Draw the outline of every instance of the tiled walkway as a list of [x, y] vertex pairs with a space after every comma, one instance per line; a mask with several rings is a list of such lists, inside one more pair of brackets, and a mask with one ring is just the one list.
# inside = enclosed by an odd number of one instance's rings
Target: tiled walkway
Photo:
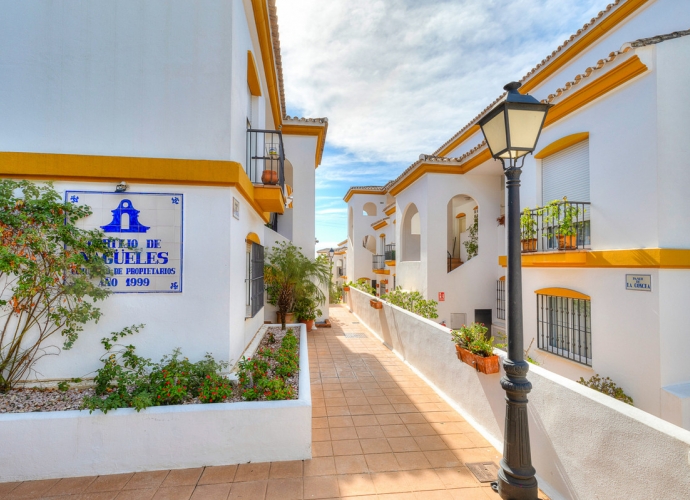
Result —
[[346, 308], [337, 306], [330, 309], [332, 328], [309, 333], [309, 347], [313, 403], [313, 459], [303, 461], [262, 463], [93, 477], [0, 484], [0, 499], [51, 498], [65, 500], [188, 500], [217, 499], [282, 500], [319, 498], [376, 499], [483, 499], [500, 499], [486, 484], [479, 483], [463, 464], [468, 462], [499, 461], [500, 457], [484, 439], [390, 351], [374, 338], [347, 338], [346, 334], [362, 334], [366, 331]]

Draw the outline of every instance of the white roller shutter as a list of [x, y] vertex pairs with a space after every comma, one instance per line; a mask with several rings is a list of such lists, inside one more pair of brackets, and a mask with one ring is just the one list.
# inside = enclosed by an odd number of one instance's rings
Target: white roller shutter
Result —
[[542, 206], [553, 200], [559, 200], [566, 196], [569, 201], [578, 202], [590, 202], [589, 177], [589, 142], [586, 140], [547, 157], [542, 160]]

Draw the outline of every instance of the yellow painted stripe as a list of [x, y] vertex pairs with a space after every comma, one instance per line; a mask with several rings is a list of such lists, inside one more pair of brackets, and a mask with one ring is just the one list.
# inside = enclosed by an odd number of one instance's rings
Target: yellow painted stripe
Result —
[[377, 230], [382, 228], [388, 225], [388, 223], [387, 221], [383, 221], [378, 224], [374, 226], [372, 226], [374, 230]]
[[390, 216], [391, 215], [396, 212], [396, 206], [394, 206], [384, 211], [385, 214]]
[[237, 162], [227, 161], [131, 157], [80, 155], [42, 153], [0, 152], [0, 177], [52, 180], [64, 180], [90, 182], [117, 182], [122, 181], [158, 184], [201, 185], [220, 186], [234, 186], [266, 223], [270, 220], [270, 214], [264, 212], [254, 199], [254, 187], [241, 165]]
[[[560, 267], [589, 268], [648, 268], [671, 269], [690, 269], [690, 249], [667, 249], [653, 248], [646, 249], [608, 250], [595, 251], [555, 252], [527, 254], [522, 255], [522, 267]], [[503, 267], [507, 267], [507, 256], [499, 256], [498, 263]]]
[[381, 274], [388, 275], [390, 274], [390, 270], [380, 269], [376, 269], [372, 271], [376, 274]]
[[325, 126], [313, 125], [283, 124], [280, 131], [285, 135], [310, 136], [317, 136], [317, 143], [315, 157], [315, 168], [320, 165], [322, 158], [322, 153], [326, 135], [325, 130]]
[[590, 300], [590, 296], [581, 293], [576, 291], [564, 288], [553, 287], [549, 288], [545, 288], [535, 291], [536, 294], [578, 299]]
[[528, 92], [535, 88], [566, 65], [573, 60], [594, 43], [606, 35], [614, 28], [650, 0], [627, 0], [622, 4], [613, 12], [604, 19], [598, 21], [596, 25], [590, 28], [588, 32], [562, 52], [523, 84], [519, 90], [523, 94]]
[[256, 233], [252, 232], [248, 233], [248, 234], [246, 238], [246, 242], [253, 242], [257, 244], [261, 244], [259, 236]]
[[247, 81], [250, 91], [253, 96], [262, 96], [261, 89], [260, 78], [258, 72], [257, 66], [252, 52], [248, 50], [247, 59]]
[[396, 260], [386, 260], [385, 263], [386, 266], [391, 267], [395, 267], [396, 265]]
[[379, 195], [386, 194], [386, 190], [377, 190], [357, 189], [350, 189], [344, 198], [344, 201], [347, 202], [351, 199], [353, 195], [360, 194], [370, 194]]
[[587, 132], [582, 132], [563, 137], [549, 144], [533, 156], [537, 159], [542, 159], [548, 156], [550, 156], [565, 149], [588, 139], [590, 134]]

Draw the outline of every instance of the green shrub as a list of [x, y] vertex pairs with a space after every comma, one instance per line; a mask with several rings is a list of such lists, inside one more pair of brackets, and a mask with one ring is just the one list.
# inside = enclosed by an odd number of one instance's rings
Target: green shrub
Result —
[[217, 374], [216, 373], [206, 375], [199, 390], [199, 400], [203, 403], [216, 403], [225, 401], [233, 395], [233, 387], [228, 379]]
[[381, 299], [425, 318], [430, 319], [438, 318], [437, 309], [438, 302], [424, 299], [421, 293], [414, 291], [410, 292], [404, 291], [398, 286], [396, 289], [382, 296]]
[[348, 286], [352, 288], [355, 288], [359, 290], [374, 296], [377, 294], [375, 290], [367, 281], [361, 280], [363, 281], [349, 282], [343, 286]]
[[597, 374], [588, 380], [586, 382], [583, 377], [580, 377], [578, 383], [614, 398], [630, 405], [634, 407], [633, 399], [629, 396], [608, 377], [602, 378]]

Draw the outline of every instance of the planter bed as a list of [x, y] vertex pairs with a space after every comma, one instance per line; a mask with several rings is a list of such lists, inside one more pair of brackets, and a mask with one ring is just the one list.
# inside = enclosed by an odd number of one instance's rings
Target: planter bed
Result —
[[[112, 410], [105, 414], [97, 410], [91, 414], [86, 410], [48, 411], [34, 411], [30, 413], [0, 413], [0, 440], [3, 444], [0, 454], [0, 482], [122, 473], [129, 472], [283, 460], [298, 460], [311, 458], [311, 402], [306, 328], [302, 325], [290, 325], [299, 335], [299, 373], [295, 377], [299, 390], [297, 398], [293, 400], [192, 404], [150, 407], [138, 412], [129, 408]], [[271, 326], [265, 325], [263, 334]]]

